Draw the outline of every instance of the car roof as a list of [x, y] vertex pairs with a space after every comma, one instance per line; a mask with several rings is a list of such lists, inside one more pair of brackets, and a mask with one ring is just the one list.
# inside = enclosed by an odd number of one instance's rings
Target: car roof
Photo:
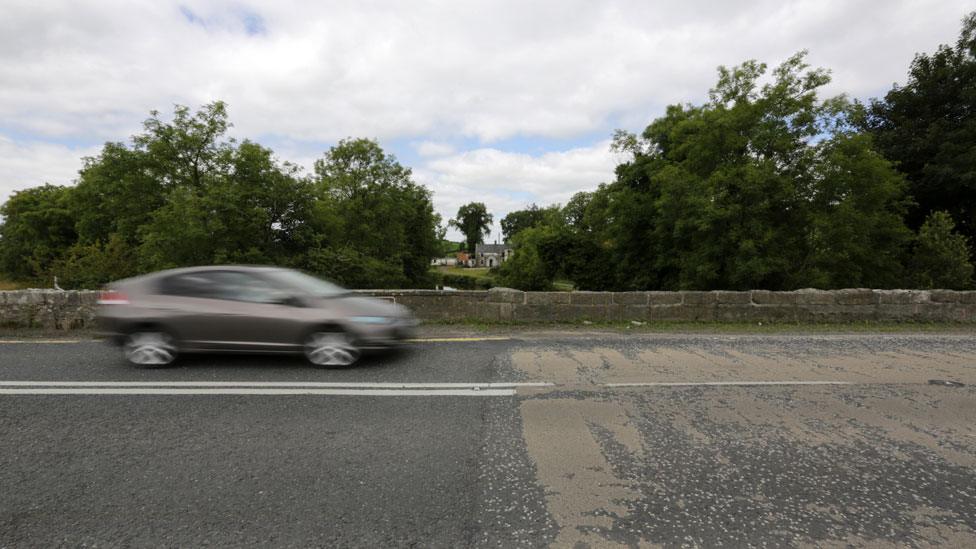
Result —
[[270, 272], [275, 271], [288, 270], [282, 267], [262, 265], [209, 265], [169, 269], [150, 273], [126, 279], [115, 281], [110, 285], [129, 286], [127, 285], [141, 286], [147, 283], [152, 283], [162, 278], [176, 275], [201, 272], [224, 271], [231, 270], [245, 272]]

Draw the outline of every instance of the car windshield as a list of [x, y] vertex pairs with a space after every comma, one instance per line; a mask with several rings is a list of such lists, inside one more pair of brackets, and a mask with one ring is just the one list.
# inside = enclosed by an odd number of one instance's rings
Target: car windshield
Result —
[[348, 294], [348, 290], [332, 283], [301, 272], [289, 270], [279, 270], [268, 273], [268, 276], [290, 289], [297, 290], [305, 294], [320, 297], [330, 297]]

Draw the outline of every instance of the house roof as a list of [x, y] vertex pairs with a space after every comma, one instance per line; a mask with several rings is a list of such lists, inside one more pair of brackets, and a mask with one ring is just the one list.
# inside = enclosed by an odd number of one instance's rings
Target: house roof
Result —
[[509, 250], [512, 248], [505, 244], [482, 244], [478, 243], [480, 244], [476, 244], [475, 254], [486, 253], [493, 253], [502, 254], [505, 250]]

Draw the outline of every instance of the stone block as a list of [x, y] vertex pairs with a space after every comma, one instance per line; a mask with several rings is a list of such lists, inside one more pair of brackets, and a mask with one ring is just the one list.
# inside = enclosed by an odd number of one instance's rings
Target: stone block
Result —
[[693, 305], [683, 304], [681, 305], [672, 305], [652, 306], [648, 307], [648, 317], [650, 320], [671, 321], [711, 321], [715, 319], [715, 311], [716, 307], [704, 305]]
[[835, 298], [835, 302], [839, 305], [874, 305], [878, 302], [873, 290], [867, 289], [842, 289], [834, 292]]
[[938, 290], [929, 291], [931, 302], [950, 303], [976, 304], [976, 292], [968, 291]]
[[797, 292], [789, 292], [762, 290], [754, 290], [750, 292], [752, 302], [759, 305], [792, 305], [797, 303]]
[[647, 307], [646, 314], [648, 320], [653, 321], [674, 321], [682, 319], [682, 311], [685, 307], [684, 305], [676, 304], [671, 304], [667, 305], [651, 305]]
[[752, 302], [751, 297], [751, 293], [748, 291], [717, 291], [712, 292], [715, 296], [716, 302], [721, 305], [724, 304], [749, 304]]
[[651, 291], [646, 293], [648, 298], [648, 304], [653, 306], [656, 305], [678, 305], [682, 303], [682, 296], [680, 292]]
[[552, 305], [552, 319], [558, 321], [576, 322], [585, 320], [603, 322], [611, 320], [610, 315], [610, 307], [605, 305]]
[[682, 295], [682, 303], [686, 305], [711, 305], [717, 303], [715, 292], [693, 291], [683, 291], [679, 293]]
[[611, 305], [608, 309], [608, 315], [610, 320], [619, 322], [634, 321], [645, 321], [649, 319], [648, 307], [645, 305]]
[[903, 305], [930, 302], [929, 292], [922, 290], [874, 290], [877, 303], [881, 305]]
[[714, 320], [729, 322], [750, 322], [758, 319], [755, 315], [757, 307], [750, 304], [732, 304], [728, 305], [720, 305], [713, 310]]
[[525, 292], [525, 299], [524, 303], [528, 305], [540, 305], [563, 304], [570, 304], [570, 292]]
[[800, 321], [821, 322], [846, 322], [869, 321], [877, 320], [877, 308], [873, 305], [824, 305], [804, 306], [802, 305], [797, 307], [797, 316]]
[[835, 295], [833, 292], [813, 289], [802, 289], [794, 292], [796, 299], [796, 303], [800, 305], [831, 305], [836, 303]]
[[553, 320], [553, 305], [521, 305], [515, 304], [513, 311], [513, 319], [517, 322], [548, 322]]
[[573, 291], [575, 292], [570, 292], [570, 303], [574, 305], [611, 305], [612, 293], [609, 292]]
[[797, 322], [797, 308], [793, 305], [785, 305], [753, 305], [751, 313], [751, 320], [759, 322]]
[[517, 290], [505, 288], [493, 288], [487, 292], [487, 298], [488, 302], [497, 303], [509, 303], [520, 304], [525, 303], [525, 292]]
[[646, 292], [614, 292], [612, 295], [612, 303], [616, 305], [637, 305], [646, 306], [648, 303], [648, 296]]

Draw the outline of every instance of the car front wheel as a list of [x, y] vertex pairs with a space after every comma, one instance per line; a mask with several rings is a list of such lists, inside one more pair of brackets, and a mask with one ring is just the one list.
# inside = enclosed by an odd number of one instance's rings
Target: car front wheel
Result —
[[159, 331], [138, 331], [128, 335], [123, 344], [123, 354], [127, 362], [137, 366], [150, 368], [155, 367], [163, 367], [172, 363], [177, 358], [177, 350], [174, 340], [169, 334]]
[[356, 347], [348, 334], [338, 331], [320, 331], [310, 334], [306, 339], [304, 345], [304, 353], [309, 362], [318, 366], [348, 366], [359, 360], [360, 352]]

